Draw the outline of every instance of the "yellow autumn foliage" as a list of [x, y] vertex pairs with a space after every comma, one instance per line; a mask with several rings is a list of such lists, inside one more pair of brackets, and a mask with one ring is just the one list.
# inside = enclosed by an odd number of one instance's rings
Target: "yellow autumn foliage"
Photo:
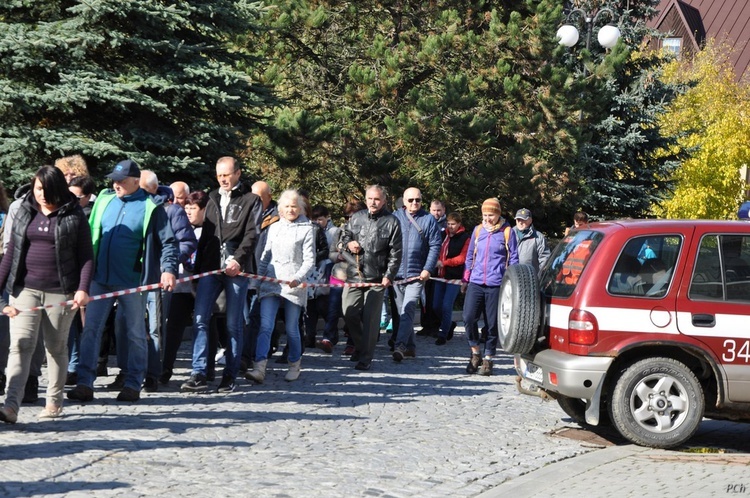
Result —
[[750, 163], [750, 88], [737, 82], [732, 65], [728, 57], [729, 49], [710, 40], [692, 60], [672, 61], [665, 68], [664, 77], [669, 82], [695, 82], [695, 86], [674, 100], [661, 122], [665, 134], [682, 134], [676, 147], [688, 156], [674, 173], [675, 186], [670, 196], [652, 208], [656, 216], [667, 218], [700, 219], [736, 219], [738, 208], [744, 197], [745, 182], [740, 173], [741, 169]]

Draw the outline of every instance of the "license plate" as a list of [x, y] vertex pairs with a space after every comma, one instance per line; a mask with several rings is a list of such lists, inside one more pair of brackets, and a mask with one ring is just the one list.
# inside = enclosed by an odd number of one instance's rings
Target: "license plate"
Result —
[[524, 370], [524, 378], [542, 384], [543, 382], [543, 372], [541, 368], [531, 363], [527, 363]]

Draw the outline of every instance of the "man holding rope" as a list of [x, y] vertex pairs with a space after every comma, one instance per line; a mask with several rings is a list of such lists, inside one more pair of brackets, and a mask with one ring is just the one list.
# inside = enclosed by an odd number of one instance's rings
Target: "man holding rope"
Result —
[[[345, 287], [342, 299], [345, 320], [354, 343], [355, 351], [350, 360], [357, 362], [355, 368], [359, 370], [370, 370], [379, 331], [380, 316], [385, 288], [392, 284], [400, 265], [402, 254], [402, 239], [399, 221], [386, 208], [386, 193], [384, 188], [378, 185], [372, 185], [366, 191], [366, 210], [359, 211], [353, 215], [343, 229], [342, 242], [343, 247], [342, 254], [350, 263], [347, 268], [347, 283], [355, 285]], [[376, 284], [362, 286], [355, 284]]]
[[115, 294], [90, 302], [85, 315], [85, 323], [81, 338], [80, 355], [78, 370], [78, 385], [66, 394], [70, 400], [91, 401], [94, 397], [93, 389], [102, 332], [108, 316], [116, 300], [118, 304], [117, 312], [125, 320], [128, 356], [127, 365], [118, 365], [125, 375], [124, 386], [117, 397], [118, 401], [134, 402], [139, 400], [147, 364], [147, 336], [145, 322], [146, 292], [125, 292], [138, 287], [158, 283], [167, 293], [172, 291], [178, 271], [178, 246], [166, 213], [160, 202], [140, 188], [140, 170], [135, 161], [128, 159], [118, 163], [107, 177], [113, 180], [113, 188], [104, 190], [98, 195], [89, 219], [94, 249], [95, 271], [90, 290], [92, 296]]

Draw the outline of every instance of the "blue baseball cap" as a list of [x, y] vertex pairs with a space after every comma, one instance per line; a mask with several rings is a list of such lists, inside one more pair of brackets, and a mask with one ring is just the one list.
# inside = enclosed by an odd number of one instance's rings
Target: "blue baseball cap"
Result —
[[518, 219], [527, 220], [532, 217], [531, 211], [525, 208], [522, 208], [517, 211], [515, 215], [515, 219]]
[[121, 181], [129, 177], [140, 178], [141, 173], [138, 165], [133, 159], [126, 159], [116, 164], [112, 172], [106, 176], [106, 177], [116, 181]]

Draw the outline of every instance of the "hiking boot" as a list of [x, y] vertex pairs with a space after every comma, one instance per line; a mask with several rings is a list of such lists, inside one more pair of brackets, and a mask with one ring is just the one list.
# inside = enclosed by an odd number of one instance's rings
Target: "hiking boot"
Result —
[[333, 349], [333, 345], [330, 340], [326, 339], [322, 339], [321, 341], [318, 341], [317, 346], [320, 349], [324, 352], [329, 354], [332, 353]]
[[482, 363], [481, 355], [477, 354], [472, 354], [470, 361], [466, 368], [466, 373], [473, 374], [477, 373], [479, 367]]
[[492, 360], [488, 359], [484, 359], [481, 366], [478, 371], [479, 374], [485, 376], [489, 376], [492, 374], [493, 364]]
[[394, 350], [392, 356], [394, 361], [399, 362], [403, 360], [406, 355], [406, 348], [403, 346], [397, 346]]
[[92, 388], [79, 384], [67, 393], [67, 398], [71, 400], [75, 400], [79, 401], [84, 402], [90, 401], [94, 399], [94, 393]]
[[34, 376], [29, 376], [26, 383], [22, 400], [22, 404], [32, 404], [37, 402], [39, 398], [38, 393], [38, 377]]
[[107, 390], [122, 390], [125, 385], [125, 374], [121, 372], [116, 375], [115, 380], [111, 383], [107, 385]]
[[181, 385], [181, 392], [201, 392], [206, 391], [208, 387], [205, 375], [198, 373], [194, 373], [190, 376], [189, 380]]
[[218, 385], [217, 392], [220, 393], [230, 393], [234, 391], [236, 386], [234, 378], [230, 375], [225, 374], [223, 376], [219, 386]]
[[137, 390], [128, 387], [124, 387], [120, 392], [117, 397], [117, 401], [126, 402], [137, 402], [140, 398], [140, 392]]
[[144, 382], [143, 386], [143, 390], [150, 393], [157, 392], [158, 390], [158, 383], [156, 378], [151, 377], [147, 377]]

